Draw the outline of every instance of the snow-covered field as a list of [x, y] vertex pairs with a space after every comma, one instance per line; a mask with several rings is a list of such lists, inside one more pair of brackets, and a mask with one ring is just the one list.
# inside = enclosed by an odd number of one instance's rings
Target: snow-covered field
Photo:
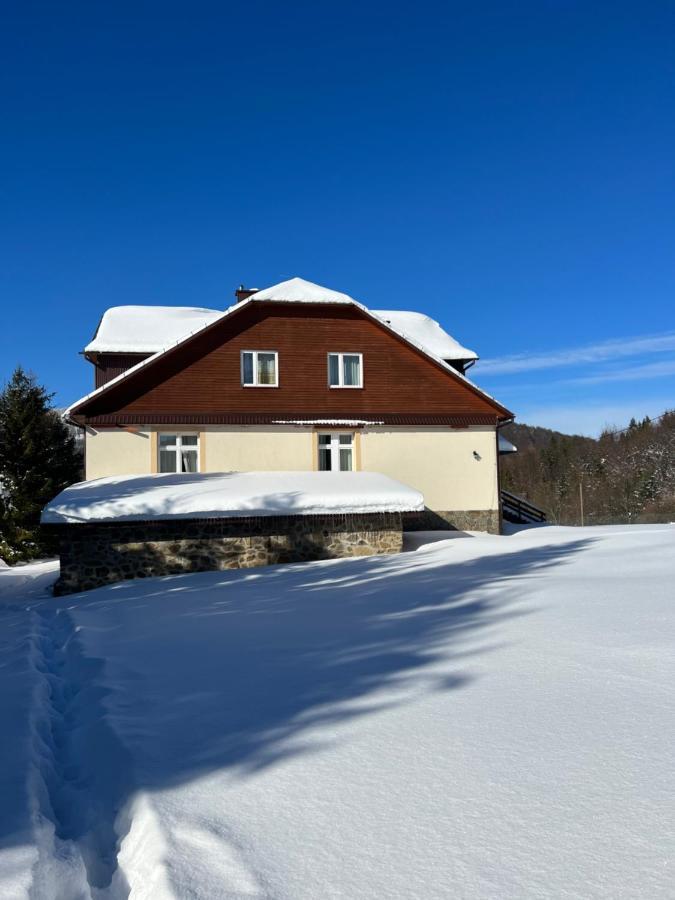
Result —
[[673, 739], [675, 720], [675, 526], [538, 528], [503, 537], [430, 534], [415, 537], [418, 547], [398, 556], [314, 563], [241, 572], [197, 574], [125, 583], [54, 601], [46, 592], [57, 571], [54, 563], [0, 570], [1, 680], [0, 707], [0, 897], [38, 900], [92, 898], [277, 898], [283, 900], [386, 898], [658, 898], [673, 897]]

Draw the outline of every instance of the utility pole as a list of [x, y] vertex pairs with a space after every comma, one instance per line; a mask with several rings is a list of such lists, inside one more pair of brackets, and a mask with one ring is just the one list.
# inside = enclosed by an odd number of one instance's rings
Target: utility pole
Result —
[[584, 480], [580, 479], [579, 486], [580, 506], [581, 522], [581, 526], [584, 527], [584, 509], [583, 486], [583, 481]]

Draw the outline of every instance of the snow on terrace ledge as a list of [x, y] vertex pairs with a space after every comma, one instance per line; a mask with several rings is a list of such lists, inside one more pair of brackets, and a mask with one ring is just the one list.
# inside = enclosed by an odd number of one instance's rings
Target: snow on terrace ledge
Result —
[[309, 425], [334, 426], [354, 427], [367, 426], [381, 426], [385, 424], [383, 420], [321, 418], [319, 419], [296, 419], [274, 420], [272, 424], [281, 425], [292, 425], [305, 426]]
[[227, 518], [302, 515], [347, 514], [420, 511], [425, 508], [422, 493], [380, 473], [353, 472], [230, 472], [226, 473], [170, 474], [108, 477], [72, 485], [54, 498], [44, 509], [41, 520], [43, 524], [70, 524], [115, 521], [137, 521], [163, 519]]

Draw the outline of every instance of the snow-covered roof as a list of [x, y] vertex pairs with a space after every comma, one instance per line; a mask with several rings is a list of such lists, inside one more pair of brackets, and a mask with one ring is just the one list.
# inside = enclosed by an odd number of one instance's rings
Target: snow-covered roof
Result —
[[330, 514], [416, 511], [424, 509], [424, 499], [420, 492], [380, 473], [360, 472], [258, 472], [167, 474], [133, 476], [113, 476], [75, 484], [63, 491], [43, 509], [41, 521], [46, 524], [55, 524], [158, 519], [264, 516], [299, 514]]
[[[85, 352], [102, 352], [153, 353], [163, 350], [222, 316], [224, 311], [205, 308], [185, 307], [128, 305], [109, 308], [103, 315], [93, 339], [85, 348]], [[422, 346], [441, 359], [464, 360], [477, 358], [476, 353], [463, 347], [442, 328], [439, 323], [425, 314], [409, 311], [371, 310], [371, 312], [399, 333]], [[296, 277], [252, 294], [250, 300], [303, 303], [345, 303], [364, 306], [349, 295], [329, 289], [301, 278]]]
[[298, 277], [294, 277], [265, 289], [256, 292], [251, 298], [257, 301], [261, 300], [283, 302], [297, 302], [314, 303], [318, 302], [333, 303], [358, 303], [353, 298], [346, 294], [332, 290], [322, 286]]
[[500, 454], [503, 454], [517, 452], [517, 448], [514, 444], [510, 442], [500, 433], [498, 436], [498, 449]]
[[[219, 313], [213, 310], [198, 310], [208, 316], [201, 326], [197, 325], [190, 331], [181, 335], [122, 373], [79, 399], [68, 407], [63, 416], [68, 416], [85, 402], [132, 376], [139, 370], [152, 363], [159, 355], [184, 341], [199, 331], [257, 301], [274, 299], [281, 302], [310, 303], [322, 302], [352, 304], [418, 349], [456, 377], [463, 381], [479, 394], [494, 403], [499, 403], [493, 397], [451, 366], [448, 360], [454, 357], [441, 357], [432, 348], [425, 346], [416, 336], [398, 330], [392, 322], [388, 322], [383, 316], [370, 310], [364, 305], [345, 294], [333, 291], [300, 278], [294, 278], [260, 291]], [[461, 359], [476, 357], [472, 352], [461, 347], [430, 318], [447, 340], [442, 349], [448, 351], [448, 341], [459, 347], [462, 354], [469, 353], [469, 357], [463, 356], [455, 357]], [[110, 309], [109, 313], [135, 307], [118, 307]], [[108, 339], [117, 342], [119, 336], [114, 332]], [[128, 352], [135, 352], [128, 344], [124, 349]], [[91, 350], [93, 342], [86, 349]], [[135, 309], [147, 309], [142, 306]], [[124, 352], [120, 345], [119, 352]]]
[[185, 307], [128, 305], [109, 308], [103, 315], [93, 339], [85, 348], [85, 352], [95, 352], [154, 353], [162, 350], [189, 334], [202, 328], [222, 315], [222, 311], [203, 308]]
[[475, 352], [462, 346], [450, 335], [446, 332], [436, 320], [422, 313], [411, 311], [385, 310], [371, 310], [371, 312], [403, 336], [408, 337], [425, 348], [436, 356], [446, 360], [466, 360], [479, 358]]

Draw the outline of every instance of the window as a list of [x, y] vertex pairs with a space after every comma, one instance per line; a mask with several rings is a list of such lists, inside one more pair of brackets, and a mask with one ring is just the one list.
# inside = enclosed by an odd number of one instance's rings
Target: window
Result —
[[328, 353], [328, 383], [331, 388], [359, 388], [363, 387], [362, 360], [362, 353]]
[[241, 351], [241, 371], [242, 385], [248, 387], [278, 387], [278, 353], [274, 351]]
[[354, 471], [354, 435], [350, 433], [319, 433], [318, 438], [318, 467], [320, 471]]
[[158, 444], [159, 452], [158, 469], [160, 473], [183, 473], [198, 472], [198, 436], [185, 434], [159, 434]]

